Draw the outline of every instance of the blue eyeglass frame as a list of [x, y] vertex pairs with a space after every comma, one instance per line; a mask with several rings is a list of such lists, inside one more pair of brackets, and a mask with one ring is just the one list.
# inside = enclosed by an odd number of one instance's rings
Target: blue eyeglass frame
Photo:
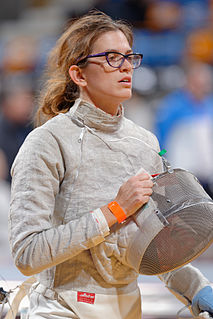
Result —
[[[83, 60], [78, 59], [76, 62], [76, 65], [83, 62], [88, 58], [99, 57], [105, 56], [107, 62], [111, 67], [116, 68], [120, 68], [123, 64], [125, 60], [126, 58], [128, 62], [128, 57], [132, 55], [135, 55], [140, 56], [141, 60], [139, 65], [136, 67], [134, 68], [133, 66], [133, 69], [140, 67], [143, 58], [143, 54], [137, 53], [132, 53], [126, 54], [126, 55], [119, 52], [113, 51], [106, 51], [108, 52], [103, 52], [92, 55], [89, 55], [82, 59]], [[119, 66], [115, 66], [111, 65], [109, 59], [108, 60], [108, 55], [112, 53], [118, 54], [122, 56], [123, 56], [122, 60]]]

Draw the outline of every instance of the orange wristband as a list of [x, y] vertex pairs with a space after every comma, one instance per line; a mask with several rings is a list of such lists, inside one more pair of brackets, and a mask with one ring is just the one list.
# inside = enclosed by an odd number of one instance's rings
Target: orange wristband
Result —
[[108, 204], [108, 207], [110, 211], [111, 211], [118, 221], [118, 223], [120, 223], [124, 221], [127, 217], [125, 213], [118, 203], [115, 201], [113, 201]]

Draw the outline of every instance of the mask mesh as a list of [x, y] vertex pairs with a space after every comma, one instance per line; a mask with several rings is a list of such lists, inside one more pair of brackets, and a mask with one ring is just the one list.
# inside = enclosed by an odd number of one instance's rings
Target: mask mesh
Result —
[[181, 266], [189, 262], [194, 259], [204, 251], [213, 241], [213, 201], [205, 191], [197, 179], [192, 173], [179, 169], [175, 169], [170, 172], [163, 173], [156, 177], [152, 197], [158, 209], [168, 221], [169, 225], [163, 228], [151, 242], [144, 254], [140, 266], [140, 274], [155, 275], [165, 273]]

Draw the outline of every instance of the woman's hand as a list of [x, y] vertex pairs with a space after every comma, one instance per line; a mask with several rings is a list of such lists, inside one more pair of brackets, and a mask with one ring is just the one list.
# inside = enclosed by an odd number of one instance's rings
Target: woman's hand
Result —
[[[152, 195], [152, 191], [153, 183], [149, 174], [144, 171], [137, 175], [130, 178], [121, 186], [114, 201], [116, 201], [122, 209], [127, 217], [132, 215], [141, 207], [148, 202], [151, 195]], [[111, 211], [109, 209], [107, 205], [101, 207], [102, 212], [107, 220], [109, 227], [110, 227], [118, 221]]]
[[139, 174], [130, 178], [121, 186], [115, 199], [115, 200], [121, 207], [124, 211], [127, 217], [131, 216], [132, 215], [141, 207], [148, 202], [151, 195], [152, 195], [152, 191], [153, 183], [151, 179], [149, 174], [145, 172], [143, 172]]

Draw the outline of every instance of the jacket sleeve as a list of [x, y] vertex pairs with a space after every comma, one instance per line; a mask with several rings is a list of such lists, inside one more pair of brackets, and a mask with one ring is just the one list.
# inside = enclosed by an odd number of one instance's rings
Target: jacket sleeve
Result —
[[23, 144], [13, 164], [11, 172], [12, 176], [11, 199], [9, 218], [9, 239], [14, 260], [17, 267], [24, 275], [29, 276], [40, 272], [43, 270], [61, 263], [88, 249], [102, 242], [109, 231], [108, 225], [100, 209], [87, 213], [78, 219], [56, 226], [52, 222], [56, 196], [60, 191], [60, 185], [63, 180], [65, 170], [63, 158], [60, 148], [56, 139], [49, 131], [43, 128], [39, 128], [31, 132]]
[[206, 286], [210, 284], [209, 280], [200, 272], [200, 270], [190, 264], [187, 264], [182, 267], [165, 274], [161, 275], [159, 275], [159, 277], [165, 284], [168, 289], [182, 302], [187, 305], [190, 305], [193, 298], [199, 290]]

